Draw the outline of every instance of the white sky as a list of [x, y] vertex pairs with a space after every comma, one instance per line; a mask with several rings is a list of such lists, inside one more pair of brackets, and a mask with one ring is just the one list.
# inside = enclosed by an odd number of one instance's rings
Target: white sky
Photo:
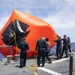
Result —
[[65, 34], [70, 37], [72, 42], [75, 42], [75, 0], [0, 0], [0, 31], [2, 28], [8, 20], [11, 15], [13, 11], [14, 10], [16, 9], [21, 11], [24, 12], [28, 13], [32, 15], [42, 19], [46, 21], [51, 25], [53, 26], [53, 27], [61, 37]]

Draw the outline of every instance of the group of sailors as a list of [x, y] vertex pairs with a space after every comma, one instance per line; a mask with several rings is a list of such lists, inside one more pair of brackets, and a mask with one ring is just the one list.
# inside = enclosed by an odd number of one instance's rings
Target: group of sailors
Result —
[[[36, 50], [38, 50], [37, 64], [39, 68], [40, 64], [40, 60], [41, 61], [40, 59], [42, 58], [42, 67], [43, 67], [45, 63], [45, 59], [46, 57], [50, 64], [51, 62], [52, 64], [51, 58], [49, 58], [48, 53], [50, 50], [50, 43], [48, 38], [46, 38], [42, 37], [41, 39], [37, 41], [36, 46]], [[54, 40], [55, 43], [56, 41], [56, 53], [57, 59], [59, 59], [63, 58], [64, 54], [65, 51], [65, 58], [69, 57], [68, 56], [68, 49], [71, 54], [71, 49], [70, 38], [65, 35], [64, 34], [62, 39], [60, 36], [57, 36], [57, 40]]]
[[62, 39], [60, 36], [57, 36], [57, 38], [59, 39], [55, 40], [56, 44], [56, 53], [57, 59], [59, 59], [63, 58], [63, 55], [65, 51], [65, 55], [66, 59], [68, 56], [68, 52], [72, 53], [71, 52], [71, 49], [70, 38], [65, 35], [64, 34]]
[[[50, 45], [51, 45], [49, 41], [49, 38], [47, 38], [41, 37], [38, 41], [37, 39], [36, 47], [37, 53], [38, 51], [37, 61], [37, 65], [39, 68], [41, 63], [42, 63], [41, 67], [44, 67], [45, 63], [45, 57], [49, 62], [47, 63], [52, 63], [51, 58], [50, 59], [48, 54], [50, 50]], [[65, 35], [64, 35], [62, 39], [60, 36], [57, 36], [57, 40], [54, 40], [55, 43], [56, 41], [56, 53], [57, 59], [61, 59], [63, 57], [64, 51], [66, 56], [65, 56], [67, 59], [68, 55], [68, 48], [70, 53], [71, 51], [70, 38]], [[20, 54], [20, 66], [22, 69], [25, 65], [26, 67], [27, 50], [29, 49], [29, 45], [28, 44], [25, 40], [25, 38], [24, 37], [20, 43], [19, 49], [20, 48], [21, 49]], [[42, 60], [41, 61], [41, 59], [42, 59]]]

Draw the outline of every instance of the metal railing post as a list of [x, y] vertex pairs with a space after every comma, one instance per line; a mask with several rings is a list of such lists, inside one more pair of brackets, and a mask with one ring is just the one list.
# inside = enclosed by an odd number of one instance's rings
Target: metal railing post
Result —
[[71, 53], [69, 63], [69, 75], [73, 75], [73, 55]]

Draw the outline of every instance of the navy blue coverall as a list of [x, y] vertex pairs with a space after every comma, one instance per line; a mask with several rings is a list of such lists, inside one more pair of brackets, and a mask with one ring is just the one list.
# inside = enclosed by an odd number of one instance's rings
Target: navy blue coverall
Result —
[[58, 39], [54, 41], [57, 43], [56, 46], [56, 53], [57, 59], [61, 59], [62, 55], [62, 50], [61, 52], [62, 48], [62, 41], [61, 37], [58, 37]]
[[68, 40], [68, 49], [71, 54], [71, 47], [70, 38], [68, 37], [67, 36]]
[[62, 56], [63, 58], [63, 53], [65, 52], [67, 58], [68, 56], [68, 39], [62, 39], [63, 41], [63, 45]]
[[20, 57], [20, 66], [21, 68], [25, 66], [26, 66], [26, 62], [27, 54], [27, 50], [29, 50], [29, 46], [28, 46], [27, 42], [23, 41], [21, 42], [20, 43], [20, 50], [21, 48]]
[[38, 67], [40, 67], [40, 61], [41, 63], [40, 59], [42, 58], [42, 67], [44, 67], [45, 63], [45, 57], [46, 51], [44, 50], [47, 50], [47, 46], [45, 40], [43, 39], [41, 39], [37, 41], [36, 46], [36, 50], [38, 50], [38, 54], [37, 63]]

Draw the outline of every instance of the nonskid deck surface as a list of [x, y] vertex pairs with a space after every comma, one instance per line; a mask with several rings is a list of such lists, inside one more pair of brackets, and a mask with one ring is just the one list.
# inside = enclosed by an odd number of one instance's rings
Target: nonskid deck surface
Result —
[[[36, 63], [36, 58], [34, 59], [27, 59], [27, 63], [26, 67], [22, 68], [19, 68], [19, 61], [16, 62], [12, 61], [11, 62], [11, 63], [6, 64], [8, 65], [4, 64], [7, 62], [5, 61], [0, 61], [0, 75], [35, 75], [32, 73], [36, 70], [35, 69], [37, 70], [37, 74], [40, 75], [69, 75], [69, 61], [70, 57], [66, 58], [64, 58], [57, 60], [55, 55], [53, 55], [52, 57], [51, 55], [52, 61], [52, 63], [50, 64], [46, 62], [44, 67], [37, 67], [36, 65], [37, 61]], [[75, 58], [73, 55], [73, 75], [75, 75]]]

